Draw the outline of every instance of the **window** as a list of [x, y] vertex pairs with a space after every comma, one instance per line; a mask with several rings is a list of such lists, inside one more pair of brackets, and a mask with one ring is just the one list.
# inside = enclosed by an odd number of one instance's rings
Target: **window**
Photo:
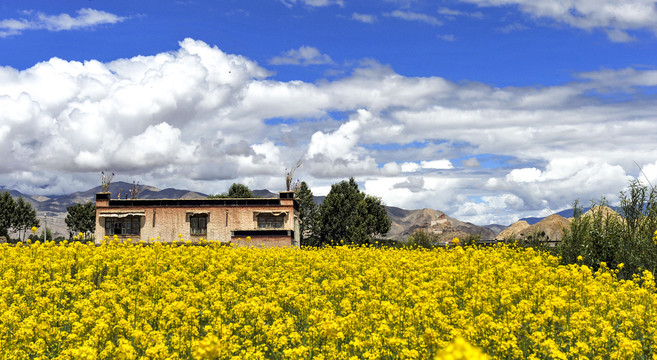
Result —
[[207, 224], [208, 214], [195, 214], [190, 216], [190, 231], [191, 235], [207, 235]]
[[140, 216], [128, 216], [121, 218], [105, 218], [105, 234], [109, 236], [114, 235], [140, 235]]
[[258, 228], [283, 228], [284, 224], [285, 214], [282, 214], [277, 216], [273, 214], [267, 213], [262, 213], [257, 215], [257, 222]]

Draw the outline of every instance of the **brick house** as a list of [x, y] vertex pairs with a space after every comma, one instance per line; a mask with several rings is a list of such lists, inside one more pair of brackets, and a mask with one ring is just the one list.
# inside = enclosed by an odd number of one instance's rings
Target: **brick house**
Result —
[[96, 243], [102, 243], [105, 236], [112, 238], [115, 234], [122, 240], [132, 239], [133, 242], [143, 241], [148, 242], [157, 241], [170, 242], [179, 238], [180, 233], [185, 240], [197, 242], [203, 239], [240, 244], [247, 244], [247, 237], [251, 238], [248, 244], [258, 246], [299, 246], [299, 208], [293, 192], [279, 192], [279, 198], [169, 199], [110, 199], [110, 193], [96, 193], [96, 225], [95, 238]]

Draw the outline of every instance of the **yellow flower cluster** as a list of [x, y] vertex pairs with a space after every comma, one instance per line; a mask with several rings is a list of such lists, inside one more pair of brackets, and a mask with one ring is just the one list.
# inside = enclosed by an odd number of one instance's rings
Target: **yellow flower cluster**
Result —
[[231, 247], [211, 242], [206, 246], [144, 245], [110, 241], [108, 245], [36, 243], [30, 246], [0, 244], [0, 348], [5, 359], [272, 359], [427, 359], [564, 359], [568, 358], [651, 359], [656, 356], [657, 318], [652, 316], [657, 305], [654, 277], [647, 271], [633, 281], [618, 281], [615, 272], [602, 265], [598, 272], [579, 265], [560, 266], [556, 257], [530, 249], [458, 247], [427, 250], [339, 246], [321, 249]]

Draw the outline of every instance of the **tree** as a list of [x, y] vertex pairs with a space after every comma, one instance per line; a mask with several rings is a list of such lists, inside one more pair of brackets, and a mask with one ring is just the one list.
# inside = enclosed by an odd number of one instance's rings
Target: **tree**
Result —
[[84, 233], [86, 238], [86, 233], [93, 233], [95, 230], [96, 205], [92, 202], [88, 202], [84, 204], [76, 204], [67, 207], [68, 214], [65, 220], [67, 226], [70, 231], [76, 234], [80, 232]]
[[19, 238], [22, 241], [24, 241], [27, 231], [33, 227], [39, 227], [39, 221], [37, 217], [37, 213], [30, 203], [24, 200], [22, 196], [17, 199], [15, 203], [14, 216], [12, 224], [12, 228], [18, 232]]
[[391, 225], [391, 221], [384, 206], [379, 198], [373, 197], [365, 194], [358, 190], [358, 186], [353, 177], [348, 182], [344, 181], [332, 185], [331, 189], [319, 209], [320, 229], [320, 242], [324, 244], [343, 241], [348, 244], [363, 244], [368, 243], [388, 232]]
[[9, 238], [8, 233], [9, 229], [12, 228], [14, 216], [15, 208], [15, 203], [8, 191], [4, 191], [0, 196], [0, 236], [5, 236], [3, 237]]
[[[43, 233], [39, 236], [37, 234], [37, 240], [44, 242], [48, 240], [53, 240], [52, 232], [50, 228], [46, 227], [45, 229], [46, 235], [45, 241]], [[33, 239], [32, 235], [28, 238]]]
[[233, 183], [229, 189], [228, 193], [228, 197], [231, 198], [253, 198], [254, 196], [251, 190], [245, 185], [237, 183]]
[[420, 247], [431, 248], [437, 245], [441, 241], [438, 235], [434, 233], [431, 233], [423, 229], [417, 229], [408, 239], [408, 244], [412, 246], [414, 245]]
[[251, 190], [245, 185], [237, 183], [233, 183], [229, 189], [228, 193], [226, 193], [215, 195], [209, 195], [208, 198], [253, 198], [254, 196]]
[[301, 182], [296, 195], [299, 205], [300, 231], [302, 245], [318, 245], [318, 235], [319, 231], [318, 226], [318, 208], [313, 199], [313, 194], [312, 192], [305, 182]]

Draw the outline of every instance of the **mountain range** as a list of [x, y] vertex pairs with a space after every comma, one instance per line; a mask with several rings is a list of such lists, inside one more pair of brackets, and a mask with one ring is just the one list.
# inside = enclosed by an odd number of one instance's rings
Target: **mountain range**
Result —
[[[492, 239], [507, 226], [500, 225], [479, 226], [455, 219], [438, 210], [430, 209], [409, 210], [388, 206], [387, 211], [392, 221], [391, 229], [386, 237], [395, 240], [406, 240], [415, 230], [422, 229], [437, 234], [442, 238], [464, 237], [469, 234], [478, 235], [483, 239]], [[68, 232], [65, 222], [67, 211], [66, 207], [74, 204], [95, 201], [95, 194], [102, 190], [101, 185], [88, 190], [65, 195], [47, 196], [23, 194], [14, 190], [0, 188], [0, 191], [8, 191], [15, 199], [21, 196], [35, 208], [39, 219], [43, 225], [45, 221], [55, 237], [60, 236], [68, 237]], [[191, 191], [171, 188], [161, 189], [146, 185], [139, 185], [138, 199], [183, 199], [206, 198], [207, 194]], [[130, 183], [117, 181], [110, 184], [109, 189], [112, 198], [127, 198], [134, 185]], [[275, 198], [279, 195], [263, 188], [263, 190], [253, 190], [254, 197]], [[319, 204], [323, 201], [324, 196], [315, 196], [314, 201]]]

